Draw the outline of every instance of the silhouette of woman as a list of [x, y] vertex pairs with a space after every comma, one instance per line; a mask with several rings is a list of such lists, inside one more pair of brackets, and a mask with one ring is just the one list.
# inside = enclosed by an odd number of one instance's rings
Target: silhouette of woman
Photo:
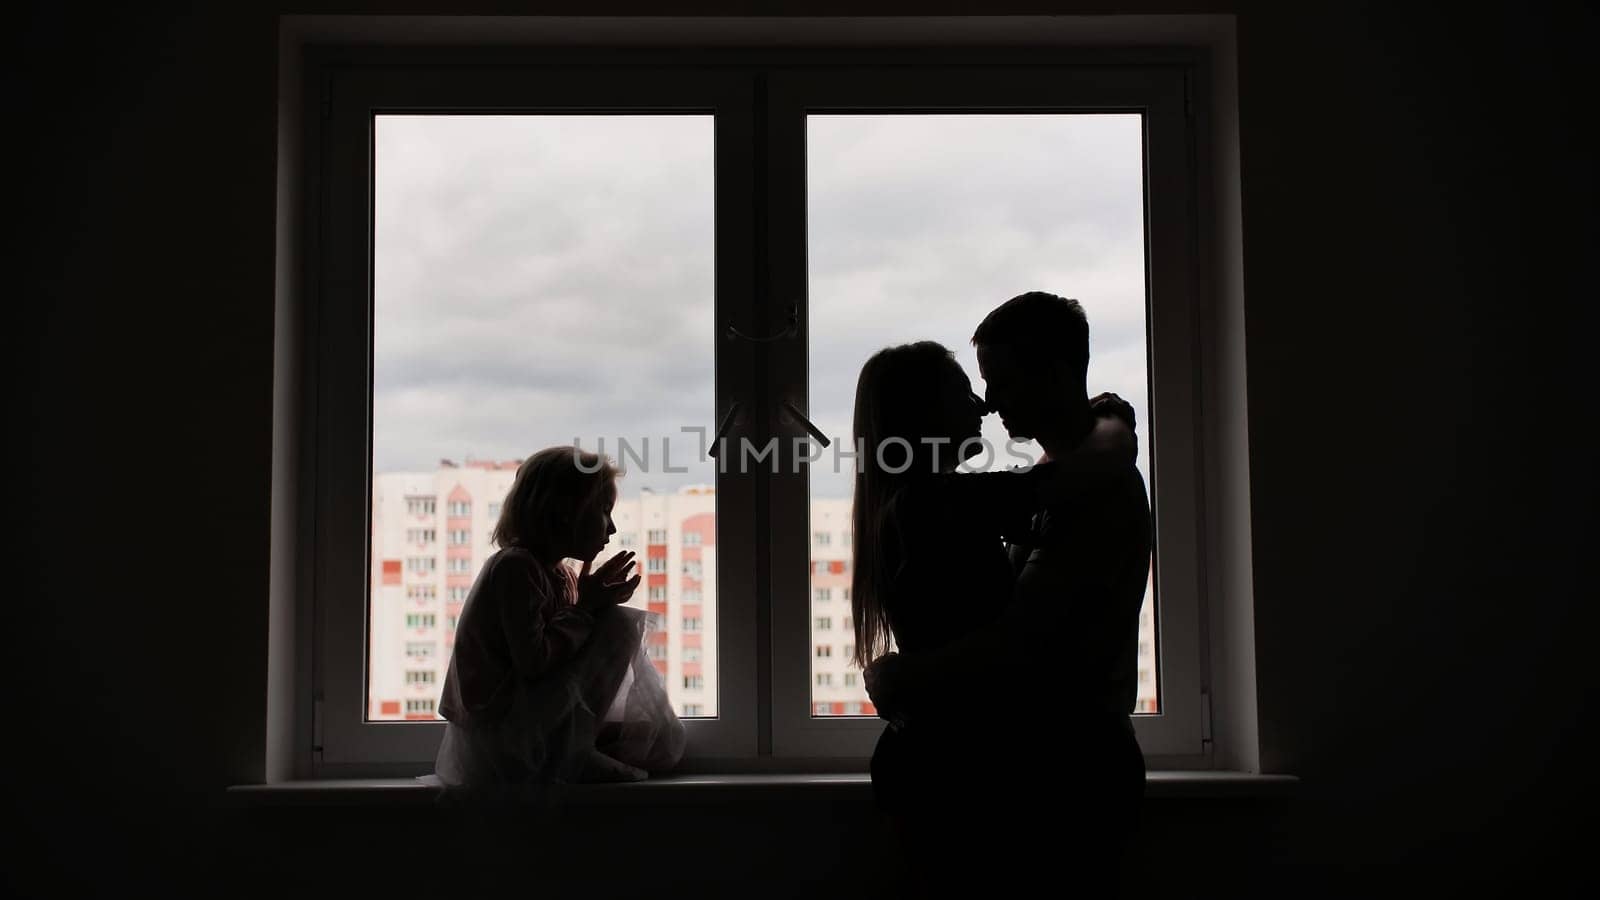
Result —
[[[856, 648], [853, 662], [864, 670], [894, 644], [907, 654], [939, 648], [1000, 618], [1010, 601], [1015, 577], [1002, 539], [1025, 542], [1031, 516], [1042, 504], [1068, 498], [1091, 483], [1100, 469], [1128, 463], [1135, 451], [1131, 408], [1112, 394], [1095, 398], [1096, 430], [1073, 458], [1033, 466], [1026, 471], [958, 474], [955, 467], [982, 448], [977, 440], [986, 407], [950, 351], [938, 343], [926, 341], [883, 349], [869, 359], [858, 378], [853, 430], [866, 449], [855, 479], [853, 514], [854, 567], [851, 595]], [[1019, 723], [1006, 703], [1009, 685], [1003, 672], [973, 671], [964, 689], [896, 708], [872, 755], [871, 771], [876, 801], [889, 819], [913, 884], [928, 888], [1002, 864], [1006, 847], [984, 844], [1007, 833], [992, 818], [1004, 809], [993, 790], [1022, 752]]]
[[[643, 648], [648, 614], [625, 606], [641, 576], [627, 577], [635, 554], [625, 550], [590, 572], [591, 563], [615, 531], [610, 512], [616, 500], [616, 470], [601, 457], [563, 445], [538, 452], [521, 465], [504, 502], [493, 540], [502, 548], [487, 559], [464, 604], [443, 688], [441, 712], [448, 725], [436, 758], [436, 774], [446, 785], [473, 787], [523, 786], [584, 781], [634, 781], [673, 767], [681, 756], [686, 735]], [[582, 571], [576, 576], [563, 559], [582, 560]]]

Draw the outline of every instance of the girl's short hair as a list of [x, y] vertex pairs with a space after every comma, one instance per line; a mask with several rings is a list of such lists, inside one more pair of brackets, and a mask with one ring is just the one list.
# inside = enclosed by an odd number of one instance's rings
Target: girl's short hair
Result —
[[606, 457], [562, 444], [539, 451], [522, 462], [505, 499], [492, 535], [493, 541], [502, 548], [513, 547], [536, 550], [564, 544], [566, 540], [552, 540], [558, 533], [570, 531], [578, 515], [592, 502], [615, 498], [617, 470]]

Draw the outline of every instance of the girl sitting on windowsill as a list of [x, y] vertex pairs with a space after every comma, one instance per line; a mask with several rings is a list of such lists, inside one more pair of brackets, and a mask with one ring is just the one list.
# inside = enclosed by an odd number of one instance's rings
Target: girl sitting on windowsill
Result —
[[[631, 551], [621, 552], [590, 572], [591, 564], [616, 530], [610, 516], [617, 497], [616, 470], [602, 457], [562, 445], [535, 453], [519, 467], [492, 537], [500, 549], [485, 562], [463, 607], [442, 692], [440, 712], [448, 724], [436, 760], [436, 774], [447, 785], [473, 787], [605, 781], [635, 781], [672, 768], [682, 755], [685, 732], [643, 647], [649, 614], [624, 605], [639, 584]], [[565, 559], [581, 560], [582, 572], [575, 575]]]

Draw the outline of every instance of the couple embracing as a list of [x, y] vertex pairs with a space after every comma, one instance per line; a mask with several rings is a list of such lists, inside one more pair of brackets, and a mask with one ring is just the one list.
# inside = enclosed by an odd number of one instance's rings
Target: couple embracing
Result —
[[[882, 349], [867, 362], [859, 378], [854, 415], [855, 437], [868, 448], [855, 479], [852, 608], [856, 657], [879, 715], [889, 720], [871, 761], [875, 797], [891, 821], [911, 884], [929, 890], [971, 879], [1033, 882], [1039, 874], [1096, 896], [1113, 889], [1143, 801], [1144, 762], [1129, 719], [1136, 699], [1138, 621], [1150, 566], [1151, 516], [1144, 480], [1136, 468], [1132, 408], [1114, 395], [1087, 395], [1088, 323], [1077, 301], [1036, 291], [1013, 298], [986, 316], [972, 337], [988, 396], [979, 398], [949, 349], [929, 341]], [[976, 447], [982, 415], [997, 412], [1012, 439], [1038, 441], [1047, 455], [1026, 471], [958, 473], [961, 456]]]

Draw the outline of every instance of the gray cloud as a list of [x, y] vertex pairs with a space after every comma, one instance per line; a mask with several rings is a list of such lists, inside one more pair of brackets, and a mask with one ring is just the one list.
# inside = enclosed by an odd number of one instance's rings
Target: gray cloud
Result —
[[[710, 120], [703, 117], [400, 117], [379, 119], [377, 152], [374, 461], [379, 470], [429, 468], [441, 457], [511, 458], [580, 436], [585, 443], [650, 437], [656, 461], [662, 436], [672, 436], [675, 466], [695, 444], [679, 426], [713, 424], [713, 177]], [[827, 433], [848, 439], [856, 375], [870, 353], [892, 343], [931, 338], [950, 346], [982, 390], [968, 338], [987, 310], [1016, 293], [1037, 288], [1079, 298], [1091, 316], [1091, 390], [1115, 389], [1138, 407], [1147, 448], [1140, 124], [1136, 116], [821, 116], [809, 122], [810, 282], [809, 349], [812, 417]], [[634, 473], [629, 485], [663, 489], [712, 478], [710, 464], [700, 463], [686, 475]], [[850, 480], [822, 469], [812, 476], [818, 494], [846, 496]], [[998, 423], [989, 422], [985, 435], [1001, 443]]]

